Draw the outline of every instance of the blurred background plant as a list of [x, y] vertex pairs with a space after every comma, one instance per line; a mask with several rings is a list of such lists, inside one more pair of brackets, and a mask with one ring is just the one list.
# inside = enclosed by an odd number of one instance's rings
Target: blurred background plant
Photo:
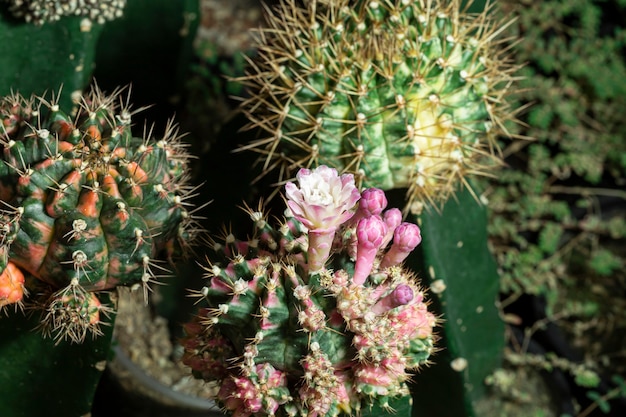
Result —
[[[494, 178], [483, 182], [484, 196], [488, 201], [490, 243], [499, 265], [502, 299], [500, 306], [508, 327], [507, 372], [523, 372], [533, 368], [551, 373], [558, 382], [554, 384], [562, 403], [554, 409], [557, 414], [577, 416], [600, 415], [623, 415], [626, 409], [626, 392], [623, 379], [626, 374], [626, 275], [624, 271], [626, 239], [626, 120], [623, 115], [626, 98], [626, 1], [554, 1], [540, 2], [498, 1], [502, 13], [518, 17], [508, 33], [520, 42], [513, 48], [516, 59], [527, 64], [521, 72], [520, 92], [517, 97], [521, 105], [531, 104], [521, 117], [523, 124], [511, 127], [513, 133], [532, 138], [501, 141], [507, 167]], [[495, 374], [488, 381], [496, 387], [509, 393], [515, 401], [532, 406], [537, 397], [515, 385], [515, 393], [508, 389], [503, 374]]]

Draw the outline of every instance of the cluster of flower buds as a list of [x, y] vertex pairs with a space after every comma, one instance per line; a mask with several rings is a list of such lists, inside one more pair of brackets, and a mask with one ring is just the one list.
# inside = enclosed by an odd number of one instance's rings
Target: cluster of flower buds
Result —
[[391, 399], [409, 394], [406, 384], [411, 372], [426, 362], [433, 349], [433, 330], [437, 320], [428, 310], [416, 277], [401, 264], [422, 239], [417, 225], [403, 222], [398, 208], [386, 209], [387, 201], [383, 190], [372, 188], [359, 192], [351, 174], [339, 175], [335, 169], [321, 166], [313, 170], [301, 169], [297, 175], [297, 183], [287, 183], [285, 190], [288, 209], [282, 225], [273, 229], [263, 212], [248, 210], [256, 231], [247, 239], [239, 240], [230, 233], [213, 242], [215, 253], [206, 269], [209, 283], [197, 293], [209, 303], [186, 328], [184, 361], [198, 378], [218, 381], [220, 388], [217, 399], [224, 408], [236, 416], [327, 416], [350, 415], [374, 404], [387, 408]]

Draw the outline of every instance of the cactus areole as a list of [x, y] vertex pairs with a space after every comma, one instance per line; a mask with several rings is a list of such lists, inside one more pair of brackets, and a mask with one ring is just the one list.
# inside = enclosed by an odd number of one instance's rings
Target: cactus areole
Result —
[[[225, 409], [237, 416], [319, 416], [358, 415], [359, 411], [375, 404], [388, 408], [391, 398], [409, 395], [406, 384], [411, 372], [426, 362], [433, 349], [435, 318], [428, 310], [416, 277], [401, 265], [404, 257], [396, 253], [413, 250], [419, 241], [419, 227], [405, 228], [404, 234], [415, 233], [415, 238], [395, 242], [394, 229], [403, 226], [394, 221], [386, 221], [380, 192], [365, 192], [359, 197], [352, 174], [338, 175], [335, 169], [321, 166], [314, 170], [302, 170], [298, 173], [299, 185], [287, 183], [286, 194], [289, 208], [281, 225], [274, 229], [261, 211], [248, 210], [254, 225], [254, 232], [247, 240], [239, 240], [229, 233], [214, 243], [215, 254], [206, 268], [209, 281], [197, 294], [209, 303], [186, 328], [184, 361], [197, 377], [220, 382], [218, 399]], [[370, 222], [379, 224], [363, 237], [359, 229]], [[396, 254], [380, 269], [380, 262], [390, 251]], [[380, 207], [373, 211], [367, 207]]]
[[264, 174], [279, 166], [282, 179], [289, 179], [296, 167], [325, 164], [344, 172], [351, 172], [364, 187], [408, 189], [407, 207], [419, 212], [425, 201], [443, 202], [468, 175], [487, 173], [499, 160], [494, 137], [503, 132], [503, 121], [513, 118], [505, 99], [511, 87], [513, 68], [508, 62], [497, 34], [507, 25], [492, 21], [489, 13], [469, 14], [459, 0], [446, 1], [440, 0], [314, 0], [301, 3], [294, 0], [283, 0], [275, 10], [268, 12], [267, 27], [259, 30], [258, 43], [259, 52], [242, 81], [249, 88], [250, 96], [241, 106], [250, 120], [250, 126], [266, 132], [266, 137], [242, 147], [259, 152]]
[[186, 207], [187, 154], [177, 135], [177, 127], [170, 122], [164, 135], [155, 137], [150, 130], [144, 138], [133, 136], [131, 132], [131, 111], [126, 97], [122, 97], [119, 90], [108, 96], [95, 87], [80, 99], [75, 115], [66, 114], [55, 102], [40, 97], [26, 98], [16, 94], [0, 99], [0, 198], [2, 202], [0, 266], [4, 269], [9, 261], [56, 293], [45, 303], [57, 309], [62, 300], [98, 305], [86, 292], [111, 289], [117, 286], [145, 285], [155, 277], [156, 258], [162, 254], [168, 257], [179, 251], [190, 238], [191, 217]]

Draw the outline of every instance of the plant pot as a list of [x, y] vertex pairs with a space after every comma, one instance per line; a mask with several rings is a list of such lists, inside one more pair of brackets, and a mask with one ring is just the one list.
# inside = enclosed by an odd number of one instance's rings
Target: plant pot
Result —
[[211, 398], [215, 391], [210, 385], [192, 377], [191, 370], [180, 363], [176, 341], [176, 336], [171, 336], [171, 330], [164, 318], [153, 313], [151, 304], [144, 303], [142, 291], [132, 292], [124, 291], [119, 294], [118, 311], [111, 359], [97, 389], [92, 412], [92, 417], [106, 417], [114, 415], [121, 417], [166, 417], [223, 416], [219, 408]]

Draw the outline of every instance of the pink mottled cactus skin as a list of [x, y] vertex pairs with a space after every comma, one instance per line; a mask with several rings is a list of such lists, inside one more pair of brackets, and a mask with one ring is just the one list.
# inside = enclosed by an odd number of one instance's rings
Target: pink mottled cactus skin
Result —
[[[434, 348], [433, 329], [438, 321], [429, 311], [416, 277], [392, 257], [382, 269], [381, 260], [396, 246], [406, 249], [418, 240], [419, 228], [407, 228], [407, 233], [394, 235], [388, 250], [389, 228], [396, 230], [402, 227], [394, 209], [384, 211], [387, 203], [381, 190], [371, 189], [358, 195], [363, 203], [358, 203], [352, 183], [341, 179], [338, 173], [321, 168], [304, 171], [309, 180], [287, 186], [287, 205], [297, 205], [277, 227], [272, 227], [263, 212], [248, 210], [255, 227], [248, 240], [238, 240], [231, 235], [214, 244], [215, 254], [206, 268], [209, 281], [198, 293], [208, 304], [187, 327], [185, 362], [199, 378], [218, 381], [220, 388], [217, 400], [233, 416], [291, 416], [326, 417], [354, 415], [374, 404], [386, 407], [392, 398], [409, 395], [406, 383], [412, 373], [427, 361]], [[328, 254], [321, 257], [312, 247], [312, 224], [319, 229], [333, 230], [333, 241]], [[314, 202], [307, 203], [300, 195], [316, 196]], [[322, 265], [311, 269], [311, 257]], [[323, 205], [310, 211], [306, 204]], [[356, 211], [360, 218], [356, 221], [349, 220]], [[394, 242], [402, 236], [403, 242]]]

